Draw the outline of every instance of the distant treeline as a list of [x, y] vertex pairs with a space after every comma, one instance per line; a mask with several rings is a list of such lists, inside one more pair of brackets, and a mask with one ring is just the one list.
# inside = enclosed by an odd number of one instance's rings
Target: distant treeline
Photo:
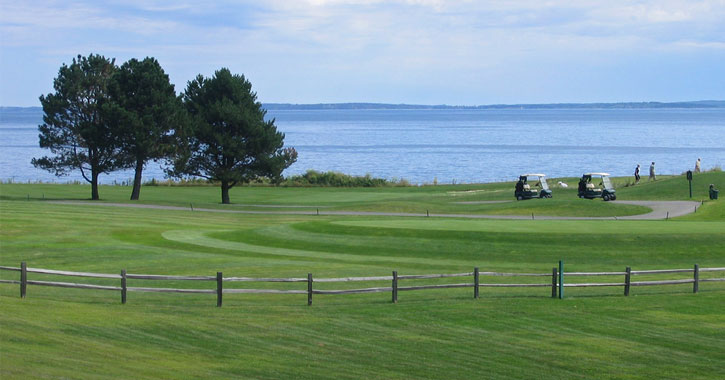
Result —
[[[502, 104], [471, 106], [437, 105], [396, 104], [378, 103], [330, 103], [308, 104], [274, 103], [262, 103], [263, 107], [268, 110], [368, 110], [372, 109], [393, 110], [432, 110], [461, 109], [465, 110], [488, 109], [653, 109], [676, 108], [725, 108], [725, 101], [713, 100], [704, 100], [702, 101], [665, 102], [631, 102], [609, 103], [561, 103], [539, 104]], [[0, 106], [0, 115], [5, 112], [22, 113], [34, 116], [42, 113], [42, 107], [6, 107]]]
[[642, 109], [665, 108], [725, 108], [725, 101], [706, 100], [702, 101], [670, 102], [632, 102], [610, 103], [562, 103], [540, 104], [502, 104], [471, 106], [437, 105], [396, 104], [374, 103], [332, 103], [310, 104], [265, 103], [264, 107], [268, 110], [350, 110], [361, 109], [403, 110], [407, 109], [416, 110], [434, 110], [461, 109], [466, 110], [489, 109]]

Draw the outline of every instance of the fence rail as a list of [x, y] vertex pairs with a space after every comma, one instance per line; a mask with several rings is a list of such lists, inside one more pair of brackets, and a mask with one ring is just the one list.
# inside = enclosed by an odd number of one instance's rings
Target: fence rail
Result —
[[[239, 277], [228, 277], [223, 279], [223, 281], [234, 282], [307, 282], [307, 278], [261, 278]], [[214, 279], [216, 278], [211, 278]]]
[[[348, 282], [371, 281], [376, 281], [391, 280], [394, 278], [391, 276], [374, 276], [370, 277], [355, 277], [333, 278], [325, 278], [315, 279], [315, 282]], [[308, 279], [303, 279], [306, 281]]]
[[654, 274], [673, 273], [687, 273], [692, 272], [695, 270], [693, 269], [667, 269], [663, 270], [649, 270], [631, 271], [631, 274]]
[[25, 284], [31, 285], [35, 285], [55, 287], [74, 288], [86, 289], [109, 290], [119, 291], [123, 289], [120, 287], [85, 284], [74, 283], [62, 282], [40, 281], [32, 281], [28, 280]]
[[[693, 284], [693, 293], [698, 293], [700, 282], [725, 282], [725, 278], [700, 278], [701, 272], [724, 272], [725, 267], [701, 268], [696, 263], [692, 269], [674, 269], [632, 270], [629, 266], [624, 271], [602, 272], [564, 272], [563, 262], [559, 262], [558, 270], [555, 266], [550, 273], [481, 272], [477, 267], [472, 272], [443, 274], [428, 274], [398, 275], [397, 271], [393, 271], [391, 276], [320, 278], [314, 279], [310, 272], [307, 277], [289, 278], [223, 277], [222, 272], [217, 272], [216, 276], [169, 275], [143, 274], [130, 274], [123, 270], [118, 274], [66, 271], [27, 267], [24, 261], [19, 267], [0, 266], [0, 271], [11, 271], [20, 272], [19, 280], [0, 279], [0, 284], [20, 285], [20, 298], [26, 298], [27, 285], [98, 290], [121, 291], [121, 303], [126, 303], [128, 292], [178, 293], [197, 294], [217, 294], [217, 306], [222, 307], [223, 294], [307, 294], [308, 305], [312, 304], [313, 295], [334, 295], [391, 292], [392, 303], [398, 302], [398, 291], [409, 291], [458, 288], [473, 288], [473, 298], [479, 298], [479, 288], [494, 288], [551, 287], [551, 298], [563, 298], [563, 288], [610, 287], [624, 287], [624, 295], [629, 296], [631, 286], [652, 286]], [[203, 289], [127, 286], [127, 280], [184, 281], [203, 281], [216, 282], [216, 288]], [[113, 286], [70, 282], [27, 280], [28, 273], [59, 276], [94, 278], [120, 280], [120, 286]], [[307, 289], [284, 289], [224, 288], [224, 282], [297, 283], [307, 283]], [[391, 281], [391, 286], [373, 287], [350, 289], [314, 289], [313, 283], [377, 282], [378, 281]], [[550, 281], [546, 283], [480, 283], [481, 277], [550, 277]], [[399, 281], [457, 278], [472, 277], [473, 282], [457, 283], [446, 283], [399, 286]], [[568, 283], [564, 277], [592, 277], [595, 276], [624, 276], [624, 282], [582, 282]], [[639, 275], [653, 276], [677, 273], [692, 273], [692, 278], [637, 281], [632, 281], [632, 276]]]
[[468, 277], [473, 275], [473, 272], [467, 272], [469, 273], [447, 274], [439, 274], [417, 275], [402, 275], [398, 276], [398, 279], [425, 279], [440, 278], [463, 277]]
[[210, 289], [188, 289], [166, 288], [160, 288], [138, 287], [128, 287], [126, 288], [128, 291], [147, 292], [175, 293], [191, 293], [212, 294], [216, 294], [216, 290]]
[[119, 279], [122, 277], [120, 275], [114, 274], [90, 273], [86, 272], [80, 272], [64, 271], [54, 270], [35, 268], [27, 268], [27, 272], [32, 273], [51, 274], [55, 275], [70, 276], [78, 277], [101, 278]]

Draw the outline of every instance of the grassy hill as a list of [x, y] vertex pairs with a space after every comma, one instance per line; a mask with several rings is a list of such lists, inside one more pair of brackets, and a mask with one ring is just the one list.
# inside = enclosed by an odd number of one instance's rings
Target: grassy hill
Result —
[[[215, 295], [132, 292], [124, 306], [115, 292], [29, 286], [27, 299], [18, 298], [18, 285], [0, 284], [0, 376], [4, 379], [48, 378], [113, 379], [176, 378], [427, 379], [490, 378], [523, 379], [602, 378], [635, 379], [668, 378], [711, 379], [725, 370], [724, 283], [709, 282], [693, 295], [691, 284], [633, 288], [631, 297], [622, 296], [622, 287], [567, 289], [565, 300], [551, 299], [549, 288], [481, 288], [481, 299], [473, 300], [471, 289], [449, 289], [399, 293], [399, 304], [391, 304], [389, 293], [350, 295], [315, 295], [313, 306], [306, 306], [306, 295], [226, 294], [223, 308], [215, 308]], [[0, 265], [15, 266], [25, 260], [30, 267], [109, 273], [127, 272], [181, 275], [213, 275], [263, 277], [333, 277], [382, 275], [468, 272], [476, 265], [483, 271], [548, 273], [562, 259], [568, 271], [622, 271], [626, 265], [635, 269], [725, 267], [725, 220], [721, 201], [705, 203], [696, 214], [667, 221], [608, 221], [482, 220], [356, 216], [252, 215], [189, 211], [69, 205], [47, 201], [87, 199], [88, 187], [71, 185], [4, 184], [0, 186]], [[419, 210], [492, 213], [522, 212], [603, 215], [641, 211], [609, 203], [576, 199], [572, 189], [555, 189], [555, 199], [491, 204], [453, 203], [512, 199], [513, 182], [499, 184], [359, 189], [245, 187], [233, 190], [231, 209], [270, 210], [259, 205], [288, 205], [278, 210], [323, 209], [338, 210]], [[219, 208], [217, 188], [144, 187], [143, 203]], [[618, 189], [619, 199], [690, 199], [681, 189], [683, 178], [674, 177]], [[129, 280], [129, 286], [214, 288], [214, 283]], [[710, 183], [725, 185], [722, 172], [696, 175], [696, 199], [706, 196], [701, 187]], [[100, 190], [105, 202], [126, 202], [130, 188], [110, 186]], [[116, 280], [68, 278], [30, 273], [30, 279], [85, 282], [117, 286]], [[306, 284], [238, 284], [224, 286], [304, 289]], [[545, 281], [550, 279], [486, 278], [488, 282]], [[614, 278], [582, 277], [579, 281], [622, 281]], [[349, 285], [318, 283], [316, 289], [333, 289]], [[0, 271], [0, 279], [16, 279], [17, 272]], [[389, 286], [388, 282], [371, 282], [353, 286]], [[406, 285], [446, 282], [406, 280]], [[687, 278], [692, 274], [673, 274], [666, 278]], [[702, 278], [723, 277], [715, 273], [702, 273]], [[663, 278], [643, 275], [638, 280]]]

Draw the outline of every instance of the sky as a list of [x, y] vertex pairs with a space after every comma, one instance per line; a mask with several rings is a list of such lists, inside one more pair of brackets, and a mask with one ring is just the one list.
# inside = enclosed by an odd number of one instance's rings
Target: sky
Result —
[[70, 63], [75, 56], [93, 53], [116, 59], [118, 65], [132, 58], [156, 57], [180, 93], [196, 75], [210, 76], [223, 66], [248, 78], [262, 103], [322, 103], [363, 102], [466, 105], [533, 103], [646, 101], [725, 100], [725, 0], [644, 0], [640, 1], [540, 0], [484, 1], [458, 0], [293, 0], [215, 1], [206, 0], [40, 1], [0, 0], [0, 106], [39, 106], [38, 96], [52, 92], [52, 83], [61, 65]]

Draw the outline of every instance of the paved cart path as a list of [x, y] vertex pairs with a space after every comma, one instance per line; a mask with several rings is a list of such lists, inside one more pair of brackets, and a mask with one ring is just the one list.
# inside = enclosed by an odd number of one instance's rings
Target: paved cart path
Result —
[[[247, 214], [288, 215], [315, 215], [364, 216], [384, 216], [407, 217], [419, 217], [423, 216], [453, 218], [488, 219], [532, 219], [532, 215], [497, 215], [475, 214], [440, 214], [374, 212], [352, 211], [333, 211], [329, 210], [319, 211], [316, 206], [309, 206], [316, 209], [308, 211], [284, 210], [280, 211], [258, 210], [217, 209], [170, 206], [146, 204], [112, 203], [108, 203], [85, 201], [48, 201], [55, 204], [60, 204], [84, 206], [96, 206], [121, 207], [168, 210]], [[533, 215], [533, 219], [538, 220], [656, 220], [677, 217], [695, 212], [702, 203], [689, 201], [613, 201], [616, 203], [645, 206], [651, 209], [649, 213], [637, 215], [613, 217], [586, 217]], [[298, 206], [274, 205], [279, 207], [300, 208], [308, 206]]]
[[635, 219], [646, 220], [671, 218], [685, 215], [696, 212], [696, 210], [701, 204], [700, 202], [688, 201], [613, 201], [616, 203], [645, 206], [652, 209], [651, 213], [644, 214], [621, 217], [618, 219]]

